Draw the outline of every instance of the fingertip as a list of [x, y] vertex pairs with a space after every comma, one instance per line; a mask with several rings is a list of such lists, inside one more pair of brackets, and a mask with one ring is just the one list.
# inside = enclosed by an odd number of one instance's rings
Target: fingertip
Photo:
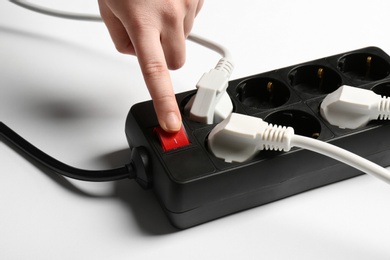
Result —
[[182, 123], [180, 114], [178, 114], [174, 112], [169, 112], [164, 118], [160, 120], [160, 125], [163, 129], [163, 130], [167, 132], [172, 133], [178, 132], [181, 128]]

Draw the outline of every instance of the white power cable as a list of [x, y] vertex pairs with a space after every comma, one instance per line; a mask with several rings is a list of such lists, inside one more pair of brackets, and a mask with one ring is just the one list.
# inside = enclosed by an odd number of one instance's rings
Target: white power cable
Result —
[[208, 144], [210, 151], [217, 157], [223, 159], [227, 162], [243, 162], [252, 158], [261, 150], [273, 150], [288, 151], [295, 146], [319, 153], [339, 161], [380, 179], [390, 185], [390, 172], [384, 168], [368, 160], [334, 145], [311, 138], [294, 134], [293, 128], [289, 127], [285, 127], [269, 124], [260, 118], [252, 117], [240, 114], [232, 113], [229, 117], [216, 126], [209, 135]]
[[199, 36], [195, 34], [191, 34], [188, 36], [188, 40], [208, 48], [218, 53], [223, 57], [229, 60], [232, 60], [232, 55], [228, 49], [221, 45], [217, 43]]
[[390, 172], [386, 169], [362, 157], [341, 148], [328, 143], [311, 138], [303, 136], [298, 135], [294, 135], [291, 140], [291, 145], [313, 151], [324, 155], [334, 159], [351, 166], [361, 171], [371, 175], [378, 178], [387, 183], [390, 184]]
[[44, 7], [24, 0], [10, 0], [8, 1], [12, 3], [32, 11], [51, 16], [68, 19], [75, 20], [91, 21], [100, 22], [102, 21], [102, 18], [98, 15], [77, 13], [61, 11], [62, 10], [56, 10], [49, 8]]

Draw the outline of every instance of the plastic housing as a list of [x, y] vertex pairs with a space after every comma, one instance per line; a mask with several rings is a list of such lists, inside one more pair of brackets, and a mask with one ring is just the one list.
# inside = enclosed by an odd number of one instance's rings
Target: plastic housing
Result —
[[[215, 157], [208, 151], [206, 143], [208, 135], [215, 125], [192, 122], [183, 114], [183, 123], [190, 141], [190, 145], [164, 152], [158, 139], [153, 130], [158, 124], [152, 102], [148, 101], [133, 106], [128, 115], [125, 131], [131, 149], [142, 146], [148, 153], [151, 171], [152, 188], [163, 209], [173, 225], [179, 228], [186, 228], [244, 210], [284, 198], [319, 187], [359, 175], [363, 173], [337, 161], [309, 151], [295, 148], [287, 152], [263, 151], [250, 160], [242, 163], [227, 163]], [[371, 89], [378, 94], [390, 96], [390, 57], [376, 46], [340, 54], [268, 72], [230, 81], [227, 91], [234, 105], [234, 112], [262, 118], [266, 122], [294, 127], [295, 133], [328, 142], [355, 153], [383, 166], [390, 166], [390, 123], [374, 121], [366, 126], [356, 129], [341, 129], [331, 125], [321, 117], [319, 108], [324, 97], [342, 85], [348, 85], [366, 89]], [[183, 109], [196, 90], [177, 94], [178, 105]]]

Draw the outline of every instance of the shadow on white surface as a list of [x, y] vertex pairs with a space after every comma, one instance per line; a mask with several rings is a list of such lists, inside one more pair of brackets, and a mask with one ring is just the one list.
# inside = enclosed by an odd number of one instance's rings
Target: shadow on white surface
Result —
[[[131, 212], [135, 218], [141, 233], [152, 235], [162, 235], [172, 233], [178, 230], [169, 223], [169, 222], [158, 202], [154, 194], [151, 190], [144, 190], [133, 180], [123, 180], [115, 182], [115, 194], [114, 196], [121, 200]], [[128, 163], [131, 153], [130, 149], [124, 149], [103, 156], [96, 159], [106, 164], [108, 168], [114, 168]]]
[[[6, 140], [0, 139], [0, 140], [19, 153], [21, 156], [32, 164], [59, 186], [64, 189], [78, 196], [85, 197], [98, 200], [108, 198], [115, 198], [122, 202], [132, 215], [136, 221], [140, 231], [145, 235], [163, 235], [173, 233], [177, 231], [169, 222], [167, 218], [164, 214], [156, 198], [151, 190], [144, 190], [133, 180], [122, 180], [114, 182], [114, 190], [113, 194], [99, 195], [91, 193], [75, 185], [66, 178], [54, 172], [32, 159]], [[127, 164], [130, 157], [130, 149], [126, 149], [116, 152], [101, 156], [98, 160], [102, 161], [109, 168], [115, 168]]]
[[42, 41], [55, 43], [60, 44], [64, 44], [63, 40], [59, 40], [55, 38], [47, 36], [40, 34], [33, 33], [26, 31], [16, 29], [0, 25], [0, 34], [4, 34], [5, 35], [2, 37], [6, 37], [8, 35], [12, 35], [20, 37], [33, 39]]

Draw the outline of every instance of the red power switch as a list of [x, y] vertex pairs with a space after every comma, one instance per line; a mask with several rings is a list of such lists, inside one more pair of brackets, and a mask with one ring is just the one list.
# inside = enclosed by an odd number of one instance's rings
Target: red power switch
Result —
[[163, 151], [165, 152], [185, 146], [190, 144], [187, 135], [183, 126], [182, 126], [180, 130], [176, 133], [169, 133], [165, 131], [160, 127], [156, 127], [155, 126], [154, 131], [157, 135], [161, 143]]

